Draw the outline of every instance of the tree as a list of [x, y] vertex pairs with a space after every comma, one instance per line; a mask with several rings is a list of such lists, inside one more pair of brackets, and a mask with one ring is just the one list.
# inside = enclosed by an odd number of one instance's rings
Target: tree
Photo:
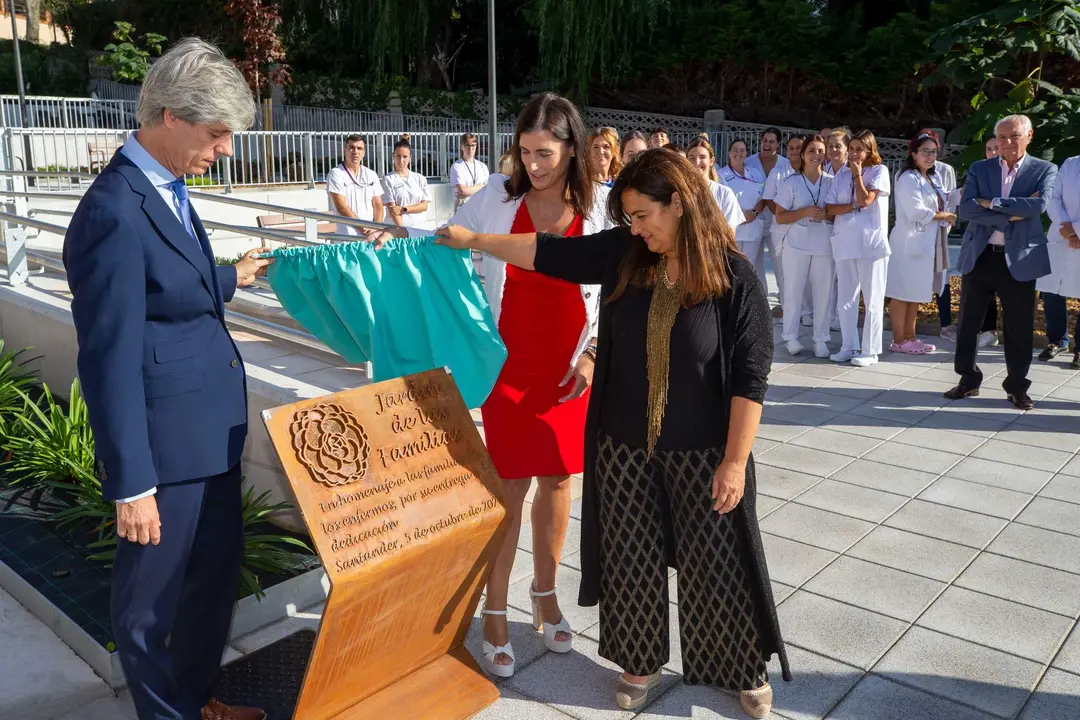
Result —
[[42, 5], [40, 0], [25, 0], [26, 38], [28, 42], [38, 43], [40, 40], [40, 20]]
[[[962, 159], [965, 165], [982, 156], [982, 141], [991, 134], [996, 120], [1008, 114], [1023, 113], [1031, 117], [1036, 134], [1032, 153], [1058, 162], [1080, 151], [1080, 92], [1075, 87], [1080, 76], [1080, 0], [1007, 0], [998, 7], [945, 28], [930, 38], [928, 44], [933, 54], [932, 71], [923, 82], [924, 86], [941, 85], [952, 88], [976, 90], [969, 104], [973, 112], [948, 135], [951, 142], [974, 143]], [[1065, 90], [1046, 79], [1051, 72], [1072, 88]]]
[[104, 49], [105, 53], [99, 60], [100, 64], [110, 68], [114, 79], [122, 82], [141, 83], [148, 71], [150, 54], [161, 55], [164, 42], [168, 41], [165, 36], [155, 33], [147, 33], [142, 36], [143, 48], [137, 47], [134, 41], [135, 26], [127, 22], [115, 21], [113, 37], [116, 42], [107, 44]]
[[282, 21], [277, 4], [271, 0], [229, 0], [226, 8], [229, 15], [242, 29], [241, 36], [244, 47], [244, 58], [236, 63], [255, 92], [257, 100], [261, 104], [263, 86], [269, 81], [278, 84], [283, 84], [289, 81], [291, 69], [285, 62], [285, 53], [278, 31]]

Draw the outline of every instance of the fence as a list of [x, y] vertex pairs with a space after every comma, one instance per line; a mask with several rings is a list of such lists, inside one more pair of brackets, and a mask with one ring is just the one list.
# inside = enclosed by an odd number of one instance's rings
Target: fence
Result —
[[[26, 98], [27, 127], [71, 128], [137, 129], [134, 101], [40, 96], [30, 96]], [[2, 95], [0, 99], [0, 118], [4, 127], [24, 127], [18, 96]]]

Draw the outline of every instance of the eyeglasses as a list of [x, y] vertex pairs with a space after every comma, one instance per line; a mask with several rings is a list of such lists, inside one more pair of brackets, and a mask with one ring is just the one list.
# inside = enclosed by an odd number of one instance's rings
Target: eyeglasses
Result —
[[936, 149], [925, 148], [918, 150], [918, 154], [919, 154], [925, 157], [936, 157], [940, 152]]

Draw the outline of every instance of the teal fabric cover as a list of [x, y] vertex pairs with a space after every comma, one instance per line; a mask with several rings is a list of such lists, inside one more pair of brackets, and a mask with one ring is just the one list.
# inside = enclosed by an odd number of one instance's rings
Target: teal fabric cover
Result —
[[376, 252], [369, 243], [359, 242], [279, 249], [270, 254], [276, 259], [268, 268], [268, 280], [285, 310], [304, 328], [351, 363], [372, 362], [376, 382], [445, 366], [449, 368], [466, 403], [471, 409], [480, 406], [491, 392], [507, 355], [468, 251], [436, 245], [433, 237], [393, 239]]

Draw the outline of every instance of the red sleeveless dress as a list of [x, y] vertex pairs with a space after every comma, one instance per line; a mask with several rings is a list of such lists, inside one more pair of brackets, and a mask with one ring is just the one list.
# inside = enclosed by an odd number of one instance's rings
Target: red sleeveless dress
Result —
[[[559, 399], [568, 393], [573, 385], [558, 386], [570, 368], [570, 362], [586, 323], [586, 312], [580, 286], [508, 265], [498, 328], [508, 352], [507, 359], [492, 392], [481, 409], [488, 451], [501, 478], [514, 479], [581, 473], [584, 465], [584, 430], [589, 392], [577, 399], [560, 404]], [[521, 202], [510, 233], [532, 233], [535, 228], [525, 202]], [[575, 216], [565, 236], [581, 236], [583, 229], [583, 218]]]

